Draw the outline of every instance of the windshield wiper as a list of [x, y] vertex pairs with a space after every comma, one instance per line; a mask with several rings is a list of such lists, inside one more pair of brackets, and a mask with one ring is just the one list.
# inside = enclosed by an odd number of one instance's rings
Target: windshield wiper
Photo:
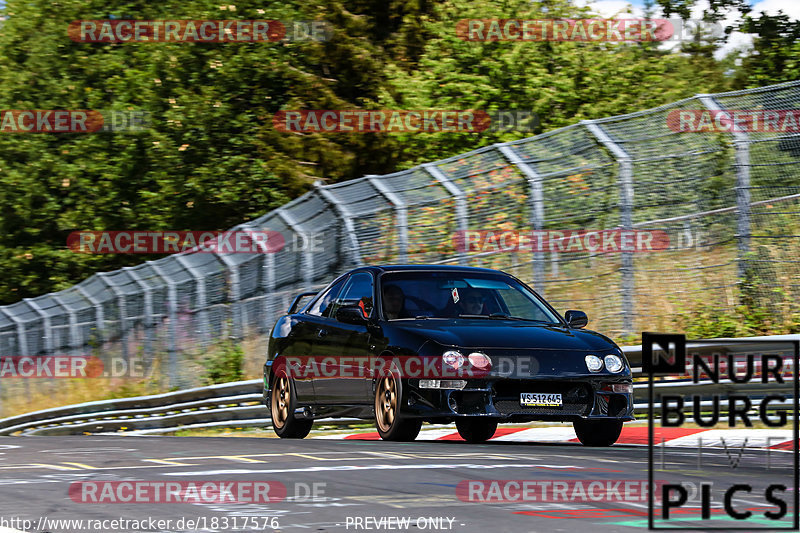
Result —
[[531, 319], [522, 317], [512, 316], [507, 314], [501, 313], [492, 313], [488, 315], [460, 314], [459, 317], [462, 318], [485, 318], [492, 319], [509, 320], [513, 320], [531, 322], [540, 323], [550, 325], [558, 325], [552, 322], [544, 320]]

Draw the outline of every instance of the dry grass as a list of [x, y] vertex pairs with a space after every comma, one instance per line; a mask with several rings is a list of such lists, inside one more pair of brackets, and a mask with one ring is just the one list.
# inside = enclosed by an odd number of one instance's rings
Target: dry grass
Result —
[[90, 378], [76, 379], [66, 378], [62, 379], [3, 379], [2, 417], [13, 416], [34, 411], [98, 400], [138, 396], [163, 392], [157, 383], [147, 380]]

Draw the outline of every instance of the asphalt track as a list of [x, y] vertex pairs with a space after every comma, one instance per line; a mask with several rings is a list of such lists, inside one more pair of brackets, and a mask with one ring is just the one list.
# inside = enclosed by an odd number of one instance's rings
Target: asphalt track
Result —
[[[290, 440], [236, 437], [163, 437], [79, 436], [73, 437], [0, 437], [0, 526], [39, 532], [98, 531], [85, 521], [80, 528], [52, 522], [59, 519], [105, 520], [171, 520], [170, 527], [123, 529], [109, 522], [103, 531], [429, 531], [486, 532], [631, 531], [647, 528], [647, 501], [473, 502], [457, 496], [457, 486], [466, 480], [534, 480], [538, 481], [647, 480], [648, 455], [646, 446], [620, 445], [605, 449], [587, 448], [574, 443], [494, 442], [477, 445], [454, 441], [431, 441], [403, 443], [363, 440]], [[69, 489], [76, 482], [135, 481], [171, 482], [278, 481], [287, 488], [287, 497], [276, 503], [85, 503], [71, 499]], [[656, 479], [671, 482], [713, 481], [716, 487], [745, 478], [758, 488], [781, 477], [791, 483], [793, 469], [792, 454], [745, 449], [736, 467], [730, 466], [739, 451], [708, 450], [699, 469], [697, 453], [692, 449], [668, 450], [663, 470], [656, 472]], [[759, 489], [743, 500], [735, 500], [738, 506], [754, 508], [767, 506]], [[721, 500], [715, 497], [714, 516], [721, 514]], [[186, 520], [198, 520], [191, 529]], [[308, 494], [316, 483], [317, 495]], [[699, 522], [682, 522], [685, 528]], [[408, 527], [397, 520], [408, 519]]]

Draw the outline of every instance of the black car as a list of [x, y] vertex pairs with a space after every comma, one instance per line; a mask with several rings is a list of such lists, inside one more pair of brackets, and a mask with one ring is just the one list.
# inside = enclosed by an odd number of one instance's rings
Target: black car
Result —
[[[572, 422], [579, 440], [587, 446], [608, 446], [617, 441], [624, 421], [634, 420], [631, 369], [620, 348], [606, 336], [582, 328], [588, 323], [584, 312], [567, 310], [564, 318], [531, 289], [511, 275], [491, 269], [448, 266], [363, 266], [344, 274], [319, 293], [303, 293], [296, 298], [286, 315], [279, 318], [272, 332], [264, 372], [264, 403], [270, 408], [274, 431], [282, 438], [303, 438], [309, 433], [314, 419], [333, 417], [375, 419], [379, 434], [385, 440], [414, 440], [423, 422], [455, 424], [460, 435], [470, 443], [491, 439], [499, 422], [517, 423], [539, 420]], [[300, 300], [313, 294], [314, 298], [298, 310]]]

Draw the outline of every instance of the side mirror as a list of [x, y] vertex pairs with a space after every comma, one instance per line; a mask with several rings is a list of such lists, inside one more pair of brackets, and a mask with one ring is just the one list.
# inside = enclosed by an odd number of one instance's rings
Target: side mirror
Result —
[[585, 312], [576, 310], [568, 310], [565, 314], [565, 318], [570, 328], [581, 328], [585, 327], [588, 323], [588, 318]]
[[357, 306], [344, 306], [339, 308], [336, 312], [335, 318], [340, 322], [349, 324], [362, 325], [367, 324], [368, 320], [364, 315], [362, 309]]

